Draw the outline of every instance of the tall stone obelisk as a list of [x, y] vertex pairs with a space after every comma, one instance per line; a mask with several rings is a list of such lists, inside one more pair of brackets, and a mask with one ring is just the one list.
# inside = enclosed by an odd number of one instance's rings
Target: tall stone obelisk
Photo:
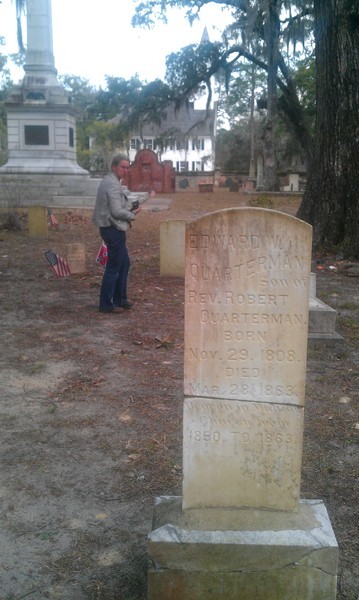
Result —
[[51, 0], [28, 0], [27, 5], [27, 42], [26, 63], [24, 68], [27, 78], [36, 77], [46, 77], [48, 84], [53, 79], [53, 84], [59, 85], [56, 77], [57, 73], [54, 62], [53, 50], [52, 25]]
[[53, 51], [51, 0], [27, 0], [27, 42], [26, 63], [24, 67], [25, 75], [22, 81], [12, 89], [6, 104], [8, 127], [8, 162], [0, 169], [0, 173], [60, 174], [89, 176], [87, 172], [76, 163], [76, 111], [70, 103], [67, 93], [57, 78], [57, 71], [55, 67]]

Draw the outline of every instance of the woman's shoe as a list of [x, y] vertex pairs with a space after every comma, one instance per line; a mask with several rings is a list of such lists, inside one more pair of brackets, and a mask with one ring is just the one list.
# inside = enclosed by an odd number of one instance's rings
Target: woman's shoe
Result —
[[133, 303], [129, 301], [127, 301], [122, 304], [119, 306], [125, 310], [131, 309], [133, 305]]

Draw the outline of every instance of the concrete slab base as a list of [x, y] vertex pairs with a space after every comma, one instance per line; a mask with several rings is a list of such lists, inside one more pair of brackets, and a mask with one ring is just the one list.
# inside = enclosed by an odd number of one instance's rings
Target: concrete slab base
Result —
[[328, 345], [332, 345], [338, 342], [343, 342], [343, 337], [338, 334], [335, 330], [337, 313], [335, 309], [332, 308], [317, 298], [315, 297], [311, 297], [309, 305], [309, 316], [308, 341], [312, 346], [314, 342], [323, 342]]
[[9, 201], [13, 207], [45, 206], [52, 207], [79, 207], [94, 206], [98, 186], [101, 180], [91, 179], [89, 174], [83, 170], [78, 174], [70, 175], [67, 173], [58, 173], [54, 172], [42, 173], [1, 173], [0, 192], [0, 208], [9, 206]]
[[309, 311], [309, 332], [318, 333], [335, 333], [336, 316], [337, 316], [336, 310], [330, 307], [326, 304], [317, 298], [310, 298]]
[[164, 496], [156, 499], [153, 526], [148, 542], [148, 552], [151, 563], [148, 573], [148, 600], [155, 600], [312, 600], [334, 600], [336, 596], [338, 547], [324, 503], [318, 500], [300, 500], [298, 512], [292, 512], [246, 509], [190, 509], [182, 511], [182, 498]]

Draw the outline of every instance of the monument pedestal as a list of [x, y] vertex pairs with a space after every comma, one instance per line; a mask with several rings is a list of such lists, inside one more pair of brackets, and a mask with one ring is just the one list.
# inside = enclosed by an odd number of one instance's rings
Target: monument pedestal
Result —
[[300, 500], [298, 510], [294, 512], [247, 509], [190, 509], [182, 511], [182, 498], [164, 496], [156, 499], [152, 532], [149, 536], [148, 553], [152, 563], [148, 573], [148, 600], [235, 600], [334, 600], [336, 596], [336, 582], [338, 547], [325, 506], [321, 500]]

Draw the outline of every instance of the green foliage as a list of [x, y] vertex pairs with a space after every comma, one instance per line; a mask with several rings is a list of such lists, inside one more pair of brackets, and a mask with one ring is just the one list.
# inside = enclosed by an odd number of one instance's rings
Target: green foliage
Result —
[[[91, 139], [91, 152], [88, 151], [91, 167], [97, 170], [107, 170], [112, 156], [117, 148], [121, 147], [126, 143], [128, 134], [127, 129], [122, 127], [120, 124], [101, 121], [93, 121], [87, 125], [86, 131], [87, 137]], [[87, 156], [84, 153], [84, 158]]]
[[2, 165], [6, 162], [7, 158], [7, 122], [6, 113], [4, 105], [8, 92], [10, 85], [9, 80], [7, 80], [2, 82], [2, 87], [0, 87], [0, 165]]
[[123, 78], [107, 77], [106, 80], [107, 86], [106, 90], [100, 89], [97, 95], [96, 101], [92, 109], [92, 113], [97, 115], [97, 118], [103, 120], [108, 120], [114, 118], [119, 112], [120, 106], [123, 102], [131, 106], [131, 102], [136, 100], [136, 96], [140, 91], [142, 85], [137, 75], [129, 80]]
[[[227, 110], [231, 122], [239, 121], [244, 115], [253, 114], [253, 97], [262, 95], [266, 91], [266, 121], [263, 149], [267, 166], [268, 185], [275, 184], [276, 177], [268, 172], [275, 170], [276, 161], [274, 132], [278, 129], [276, 124], [278, 112], [283, 116], [283, 122], [302, 147], [306, 160], [310, 161], [312, 154], [310, 132], [297, 94], [290, 61], [288, 56], [290, 47], [297, 50], [312, 33], [313, 0], [284, 0], [268, 3], [268, 0], [224, 0], [215, 3], [232, 10], [233, 24], [224, 31], [222, 44], [205, 42], [196, 47], [188, 46], [177, 53], [172, 53], [167, 59], [166, 80], [175, 91], [178, 98], [189, 98], [207, 88], [210, 102], [212, 91], [212, 77], [216, 76], [228, 93], [227, 98], [221, 97], [221, 110]], [[195, 19], [203, 6], [212, 4], [212, 0], [148, 0], [137, 3], [133, 24], [151, 27], [159, 19], [166, 20], [166, 11], [170, 8], [185, 9], [189, 20]], [[256, 81], [253, 86], [253, 65], [256, 69]], [[278, 94], [282, 97], [278, 104]]]
[[219, 129], [216, 140], [216, 166], [220, 168], [222, 172], [229, 173], [248, 173], [249, 167], [249, 136], [248, 138], [249, 129], [248, 120], [244, 119], [241, 123], [233, 126], [230, 130]]
[[205, 82], [210, 92], [210, 80], [212, 76], [220, 71], [222, 60], [222, 45], [218, 43], [203, 42], [197, 46], [195, 45], [190, 45], [183, 48], [177, 53], [171, 53], [166, 60], [166, 80], [172, 90], [181, 95], [186, 97], [203, 93], [205, 87], [201, 82]]
[[302, 107], [308, 123], [312, 132], [314, 131], [316, 107], [316, 84], [315, 61], [314, 57], [311, 56], [310, 58], [299, 61], [296, 66], [293, 76], [293, 80], [295, 84]]
[[20, 182], [18, 183], [12, 182], [7, 184], [4, 180], [0, 180], [1, 196], [4, 201], [4, 207], [0, 212], [0, 229], [13, 230], [18, 230], [23, 229], [23, 214], [21, 207], [28, 205], [32, 203], [32, 197], [27, 187]]
[[261, 195], [255, 196], [253, 197], [248, 200], [248, 206], [262, 208], [272, 208], [274, 207], [274, 203], [272, 198], [264, 194], [259, 194]]
[[[132, 20], [133, 27], [142, 26], [150, 28], [158, 22], [162, 22], [167, 23], [166, 11], [171, 8], [186, 8], [187, 10], [186, 14], [189, 21], [191, 23], [197, 18], [200, 10], [203, 5], [208, 4], [213, 0], [148, 0], [138, 3], [135, 10], [135, 14]], [[231, 6], [235, 6], [238, 2], [238, 0], [226, 0], [222, 3]]]
[[92, 105], [95, 101], [97, 96], [97, 91], [95, 87], [90, 84], [89, 80], [78, 76], [66, 74], [59, 77], [59, 79], [67, 92], [68, 91], [70, 103], [76, 106], [77, 112], [78, 110], [80, 120], [84, 120], [88, 119], [90, 110]]
[[96, 88], [86, 79], [75, 75], [67, 74], [59, 77], [59, 79], [69, 95], [69, 101], [76, 108], [77, 114], [77, 160], [79, 165], [88, 170], [91, 168], [92, 157], [92, 153], [89, 147], [89, 139], [88, 128], [94, 119], [94, 115], [91, 112], [91, 108], [96, 101], [98, 92]]
[[149, 83], [144, 83], [139, 80], [138, 75], [128, 80], [123, 78], [107, 77], [107, 89], [99, 91], [96, 103], [93, 109], [100, 119], [108, 120], [120, 114], [122, 123], [126, 125], [128, 131], [138, 127], [143, 123], [154, 122], [159, 122], [164, 113], [164, 109], [174, 98], [172, 91], [168, 85], [157, 79]]
[[251, 110], [252, 90], [254, 90], [254, 97], [260, 97], [266, 94], [266, 75], [254, 65], [242, 60], [232, 69], [232, 76], [229, 84], [228, 93], [220, 99], [221, 108], [227, 115], [231, 123], [235, 123], [241, 120], [244, 116], [248, 116]]

